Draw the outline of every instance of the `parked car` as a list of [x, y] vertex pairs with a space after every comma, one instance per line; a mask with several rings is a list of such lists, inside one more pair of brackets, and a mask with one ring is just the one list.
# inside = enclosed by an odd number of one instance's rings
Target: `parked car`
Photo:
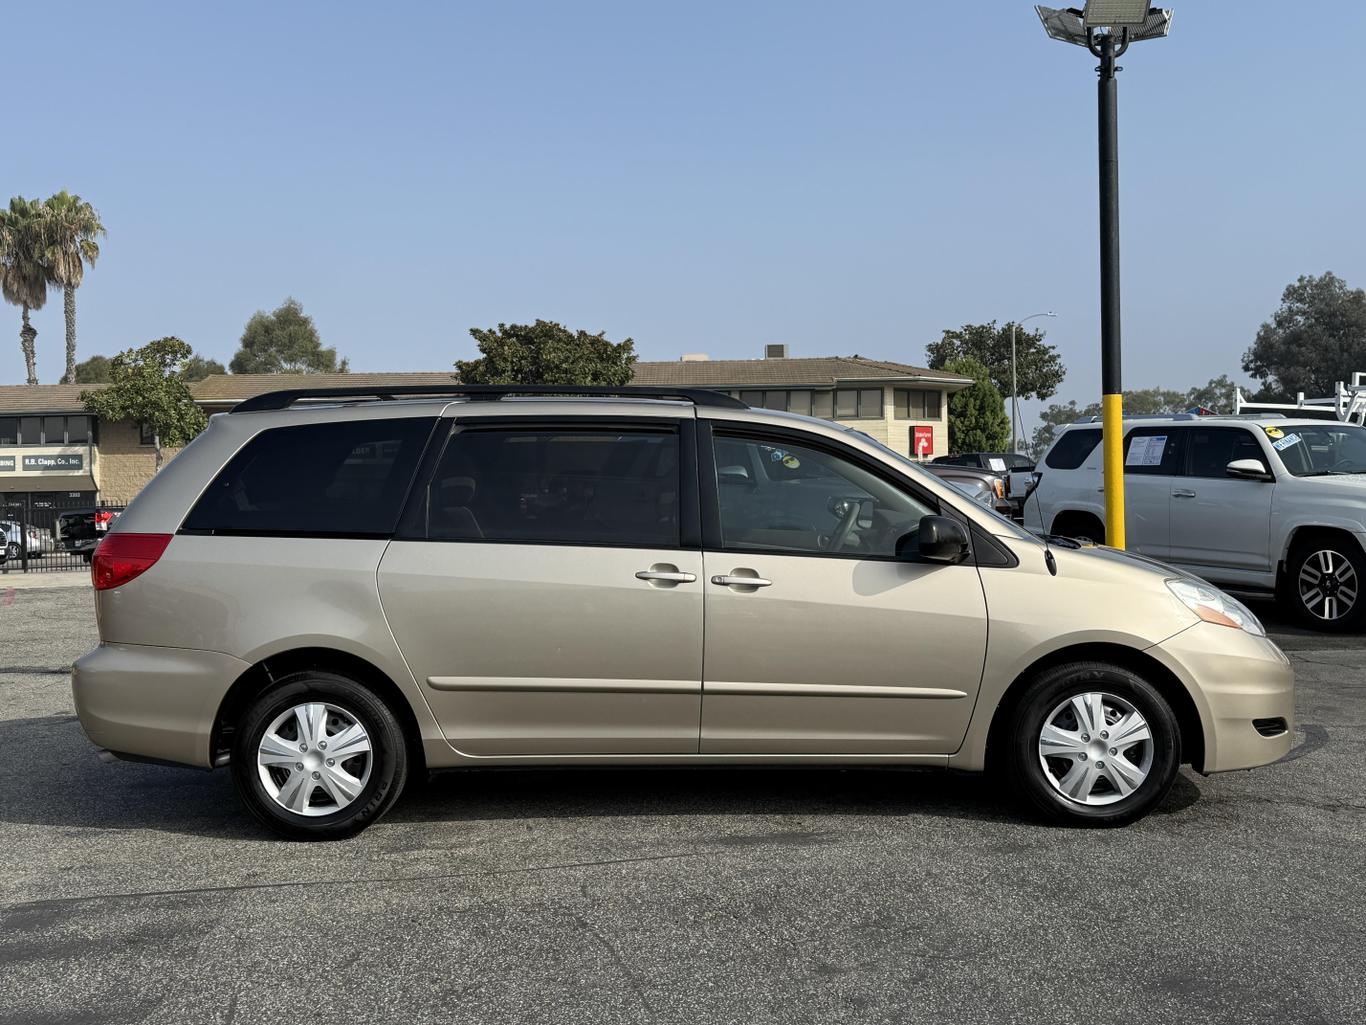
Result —
[[[1127, 547], [1235, 590], [1273, 594], [1307, 625], [1327, 631], [1359, 628], [1366, 613], [1366, 552], [1366, 428], [1321, 419], [1246, 418], [1181, 415], [1124, 421], [1124, 455]], [[1033, 529], [1103, 542], [1105, 525], [1100, 425], [1087, 422], [1064, 427], [1041, 463], [1042, 481], [1026, 507], [1025, 524]]]
[[4, 544], [0, 552], [0, 562], [22, 560], [26, 549], [28, 558], [39, 558], [53, 547], [51, 537], [45, 537], [41, 530], [31, 524], [25, 525], [13, 520], [0, 520], [0, 543]]
[[1013, 508], [1006, 496], [1005, 479], [998, 474], [965, 466], [931, 463], [924, 466], [928, 471], [941, 479], [949, 481], [976, 500], [1006, 516], [1012, 515]]
[[108, 530], [109, 526], [119, 514], [117, 510], [95, 509], [64, 511], [57, 516], [54, 526], [55, 544], [60, 550], [82, 555], [87, 562], [91, 560], [95, 548]]
[[1003, 497], [1008, 506], [1008, 514], [1018, 518], [1022, 505], [1032, 486], [1034, 480], [1035, 462], [1029, 457], [1020, 453], [998, 452], [977, 452], [937, 457], [930, 465], [969, 467], [999, 475], [1003, 481]]
[[101, 644], [73, 666], [74, 703], [87, 736], [111, 755], [229, 769], [247, 809], [278, 833], [306, 839], [351, 835], [383, 816], [411, 776], [438, 769], [518, 765], [898, 764], [996, 772], [1042, 815], [1080, 825], [1119, 825], [1144, 815], [1166, 796], [1183, 762], [1210, 773], [1271, 763], [1291, 750], [1294, 678], [1289, 662], [1243, 605], [1200, 580], [1110, 548], [1046, 544], [884, 445], [831, 421], [749, 407], [731, 397], [703, 391], [454, 386], [436, 392], [391, 387], [379, 401], [362, 389], [302, 389], [257, 397], [220, 416], [145, 488], [96, 549], [92, 568]]

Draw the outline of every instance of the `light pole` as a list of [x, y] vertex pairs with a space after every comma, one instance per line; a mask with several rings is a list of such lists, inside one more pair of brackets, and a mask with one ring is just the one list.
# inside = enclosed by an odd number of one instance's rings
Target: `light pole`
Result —
[[1100, 224], [1103, 453], [1107, 542], [1115, 548], [1125, 548], [1121, 355], [1121, 336], [1117, 97], [1115, 75], [1120, 69], [1115, 63], [1132, 42], [1165, 37], [1170, 29], [1172, 14], [1170, 9], [1150, 8], [1146, 0], [1087, 0], [1083, 10], [1035, 7], [1049, 37], [1086, 48], [1099, 59], [1098, 115]]
[[1018, 424], [1017, 397], [1016, 346], [1016, 326], [1030, 320], [1042, 317], [1056, 317], [1056, 313], [1052, 311], [1033, 314], [1018, 321], [1011, 321], [1011, 449], [1012, 454], [1018, 453], [1017, 422]]

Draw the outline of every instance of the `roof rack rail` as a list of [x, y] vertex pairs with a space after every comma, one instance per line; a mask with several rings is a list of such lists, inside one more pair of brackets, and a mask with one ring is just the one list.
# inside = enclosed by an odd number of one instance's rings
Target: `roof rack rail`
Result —
[[[1179, 421], [1194, 421], [1207, 418], [1200, 415], [1182, 412], [1182, 413], [1125, 414], [1123, 414], [1122, 421], [1158, 420]], [[1103, 417], [1099, 415], [1092, 415], [1073, 421], [1074, 425], [1103, 423]]]
[[288, 409], [299, 401], [335, 399], [341, 400], [369, 398], [376, 400], [388, 400], [401, 397], [468, 397], [496, 400], [517, 396], [612, 397], [681, 400], [700, 406], [734, 409], [750, 409], [749, 405], [724, 393], [704, 389], [627, 386], [489, 385], [453, 385], [447, 386], [412, 385], [363, 387], [303, 388], [273, 391], [245, 399], [231, 410], [236, 413]]

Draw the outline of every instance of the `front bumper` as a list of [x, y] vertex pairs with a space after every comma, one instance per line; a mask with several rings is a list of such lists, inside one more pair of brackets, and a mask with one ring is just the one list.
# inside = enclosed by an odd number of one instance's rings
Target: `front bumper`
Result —
[[[1292, 750], [1294, 722], [1294, 673], [1289, 661], [1273, 642], [1232, 628], [1201, 622], [1162, 642], [1147, 652], [1166, 664], [1183, 682], [1199, 710], [1204, 738], [1203, 772], [1210, 773], [1249, 768], [1274, 762]], [[1254, 724], [1257, 720], [1285, 720], [1285, 731], [1276, 735], [1264, 736]]]
[[93, 744], [120, 755], [206, 767], [212, 764], [210, 748], [211, 734], [216, 714], [229, 688], [250, 666], [233, 656], [209, 651], [139, 645], [103, 644], [75, 662], [72, 674], [73, 697], [82, 728]]

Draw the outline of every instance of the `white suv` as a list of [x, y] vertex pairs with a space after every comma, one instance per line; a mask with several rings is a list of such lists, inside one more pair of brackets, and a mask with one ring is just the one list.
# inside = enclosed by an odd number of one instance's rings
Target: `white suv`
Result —
[[[1125, 420], [1124, 450], [1127, 542], [1131, 550], [1181, 567], [1218, 584], [1241, 591], [1273, 592], [1309, 626], [1332, 631], [1359, 627], [1366, 612], [1366, 553], [1366, 428], [1335, 421], [1259, 417], [1255, 418], [1179, 416]], [[1101, 425], [1082, 421], [1064, 428], [1039, 466], [1042, 480], [1025, 509], [1025, 526], [1048, 533], [1103, 542], [1104, 530]]]

